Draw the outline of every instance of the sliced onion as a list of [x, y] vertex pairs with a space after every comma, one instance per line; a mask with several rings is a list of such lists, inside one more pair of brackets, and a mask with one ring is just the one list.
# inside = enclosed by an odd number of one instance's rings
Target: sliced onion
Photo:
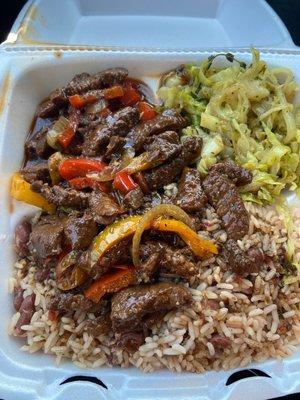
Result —
[[70, 123], [68, 119], [62, 116], [60, 116], [58, 120], [54, 123], [53, 127], [48, 131], [46, 140], [47, 140], [48, 145], [53, 148], [58, 150], [60, 147], [57, 143], [57, 139], [59, 135], [63, 133], [66, 128], [70, 125]]
[[59, 172], [59, 166], [60, 162], [67, 158], [60, 152], [56, 152], [50, 156], [48, 160], [48, 164], [49, 172], [53, 186], [60, 182], [61, 178]]
[[79, 286], [85, 282], [88, 276], [86, 272], [80, 268], [75, 265], [78, 258], [79, 252], [74, 250], [67, 254], [61, 259], [56, 268], [56, 275], [58, 282], [58, 289], [65, 291], [73, 289]]
[[106, 108], [108, 103], [107, 102], [105, 99], [100, 99], [95, 102], [96, 103], [91, 103], [86, 106], [86, 112], [89, 114], [95, 114], [99, 113], [105, 108]]
[[134, 234], [132, 244], [132, 257], [134, 265], [137, 267], [140, 265], [140, 243], [143, 233], [149, 226], [152, 221], [160, 217], [165, 216], [173, 217], [175, 219], [183, 222], [192, 229], [194, 229], [194, 225], [193, 222], [186, 212], [185, 212], [179, 207], [175, 205], [171, 204], [160, 204], [147, 212], [142, 218]]

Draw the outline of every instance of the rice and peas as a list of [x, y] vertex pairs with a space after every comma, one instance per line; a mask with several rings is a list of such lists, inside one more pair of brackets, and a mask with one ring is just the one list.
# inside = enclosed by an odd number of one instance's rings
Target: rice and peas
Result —
[[[55, 281], [50, 279], [41, 284], [34, 280], [35, 267], [31, 267], [26, 271], [27, 265], [25, 260], [16, 263], [13, 277], [10, 282], [11, 288], [19, 284], [27, 294], [36, 293], [36, 310], [29, 325], [24, 326], [26, 344], [20, 349], [32, 353], [40, 350], [47, 354], [55, 354], [57, 364], [64, 358], [70, 358], [79, 367], [98, 367], [104, 365], [118, 365], [125, 367], [133, 365], [147, 372], [165, 368], [178, 372], [183, 371], [199, 372], [244, 366], [253, 361], [262, 361], [272, 357], [277, 359], [290, 355], [295, 349], [300, 340], [300, 315], [299, 311], [300, 291], [298, 282], [288, 285], [282, 283], [282, 266], [274, 259], [280, 256], [287, 242], [287, 233], [283, 218], [272, 206], [264, 207], [245, 203], [250, 216], [250, 226], [249, 233], [239, 244], [242, 249], [247, 249], [258, 243], [262, 243], [263, 250], [270, 257], [260, 272], [251, 274], [249, 279], [239, 278], [229, 271], [224, 272], [222, 259], [218, 256], [199, 262], [199, 274], [187, 283], [193, 297], [193, 303], [190, 308], [169, 312], [160, 323], [152, 327], [152, 334], [145, 338], [145, 342], [132, 356], [123, 350], [112, 349], [109, 344], [113, 336], [107, 335], [94, 338], [88, 335], [85, 329], [87, 322], [95, 318], [94, 314], [78, 311], [74, 313], [65, 314], [60, 320], [53, 321], [47, 308], [47, 303], [55, 294]], [[203, 215], [203, 223], [206, 227], [205, 232], [199, 232], [219, 243], [226, 241], [226, 233], [222, 228], [218, 217], [211, 207], [207, 207]], [[295, 224], [294, 238], [297, 257], [300, 258], [300, 213], [296, 208], [293, 212]], [[17, 312], [13, 315], [9, 329], [11, 334], [19, 316]]]
[[[148, 373], [165, 367], [173, 371], [203, 372], [207, 370], [228, 369], [246, 365], [253, 361], [263, 361], [271, 357], [280, 359], [291, 354], [300, 342], [299, 285], [298, 280], [294, 275], [289, 284], [285, 284], [286, 270], [282, 260], [289, 243], [293, 241], [292, 263], [296, 266], [300, 263], [300, 210], [296, 208], [290, 210], [293, 221], [293, 230], [288, 226], [284, 217], [275, 206], [264, 205], [276, 196], [276, 178], [271, 181], [261, 171], [255, 175], [257, 180], [261, 179], [262, 189], [255, 199], [249, 187], [249, 193], [244, 193], [244, 199], [253, 201], [245, 203], [250, 219], [249, 233], [238, 243], [241, 249], [246, 250], [260, 243], [267, 259], [258, 273], [252, 273], [246, 278], [239, 277], [224, 268], [224, 262], [219, 255], [198, 262], [199, 273], [184, 284], [189, 288], [194, 301], [189, 308], [171, 311], [158, 323], [152, 326], [151, 333], [137, 351], [131, 354], [111, 346], [112, 334], [91, 337], [87, 332], [87, 323], [95, 318], [95, 314], [79, 311], [64, 314], [60, 319], [53, 318], [47, 307], [48, 302], [56, 295], [56, 282], [51, 278], [42, 283], [35, 281], [36, 268], [24, 260], [16, 262], [10, 284], [11, 291], [19, 285], [24, 291], [24, 296], [34, 293], [36, 310], [31, 319], [30, 324], [22, 326], [26, 342], [21, 349], [30, 353], [38, 351], [54, 355], [58, 364], [64, 358], [68, 358], [81, 367], [99, 367], [103, 365], [117, 365], [123, 367], [133, 365]], [[202, 225], [206, 227], [200, 234], [220, 245], [227, 241], [227, 236], [217, 215], [211, 206], [207, 206], [202, 213]], [[208, 114], [214, 109], [206, 110], [206, 130], [197, 133], [203, 136], [207, 154], [199, 163], [199, 169], [203, 172], [213, 164], [222, 151], [228, 151], [228, 143], [219, 144], [219, 136], [213, 135], [214, 145], [218, 144], [218, 148], [209, 153], [209, 141], [205, 136], [215, 121], [216, 116]], [[283, 184], [297, 184], [297, 167], [293, 172], [289, 171], [289, 181]], [[14, 328], [20, 313], [14, 313], [9, 328], [9, 334], [14, 334]], [[171, 196], [177, 188], [175, 183], [165, 189], [165, 194]], [[247, 167], [251, 166], [250, 160], [235, 160]], [[279, 169], [284, 167], [284, 160], [279, 160]], [[256, 160], [252, 158], [254, 172], [256, 167]], [[274, 144], [274, 138], [268, 133], [270, 141]], [[224, 122], [224, 130], [229, 129]], [[264, 108], [263, 113], [271, 111]]]

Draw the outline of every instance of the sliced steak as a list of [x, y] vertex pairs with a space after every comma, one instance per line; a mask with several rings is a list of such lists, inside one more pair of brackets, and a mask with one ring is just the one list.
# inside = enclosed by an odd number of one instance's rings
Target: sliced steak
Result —
[[86, 325], [86, 327], [87, 333], [93, 337], [98, 337], [96, 336], [108, 334], [111, 330], [112, 323], [111, 322], [110, 316], [111, 315], [107, 314], [106, 315], [102, 315], [97, 317], [93, 320], [88, 321]]
[[19, 257], [25, 257], [29, 254], [28, 246], [31, 230], [31, 225], [28, 221], [24, 220], [26, 221], [22, 221], [16, 226], [14, 236], [14, 247]]
[[218, 163], [212, 166], [210, 170], [210, 172], [214, 173], [215, 172], [226, 175], [228, 178], [238, 186], [246, 185], [247, 184], [251, 183], [252, 179], [252, 175], [251, 171], [239, 166], [232, 161], [225, 161], [227, 162]]
[[64, 230], [65, 240], [67, 244], [73, 249], [78, 250], [84, 250], [89, 247], [94, 237], [97, 233], [97, 226], [94, 220], [91, 215], [84, 214], [81, 218], [75, 215], [72, 215], [68, 217], [64, 225]]
[[35, 298], [35, 294], [31, 294], [31, 295], [26, 296], [23, 300], [19, 309], [20, 316], [17, 322], [15, 327], [15, 331], [17, 335], [21, 335], [25, 332], [21, 329], [23, 325], [28, 325], [30, 322], [35, 310], [35, 304], [34, 306]]
[[158, 114], [157, 116], [150, 120], [140, 124], [135, 128], [132, 131], [129, 136], [133, 139], [135, 151], [142, 151], [145, 144], [150, 136], [156, 135], [167, 130], [171, 130], [178, 131], [185, 127], [186, 123], [185, 119], [175, 110], [165, 110], [162, 114]]
[[192, 213], [196, 212], [201, 211], [207, 202], [207, 198], [204, 192], [202, 187], [200, 173], [196, 169], [192, 168], [185, 168], [180, 179], [178, 187], [178, 193], [176, 198], [175, 203], [188, 213]]
[[57, 117], [59, 112], [59, 106], [51, 101], [50, 99], [47, 99], [40, 104], [37, 111], [37, 115], [41, 118], [48, 118]]
[[25, 143], [25, 154], [28, 159], [35, 159], [39, 157], [45, 159], [49, 157], [54, 151], [48, 144], [47, 141], [47, 135], [48, 131], [50, 128], [49, 126], [45, 126], [41, 129], [31, 137], [28, 138]]
[[104, 154], [107, 146], [112, 136], [126, 136], [129, 131], [138, 123], [139, 119], [139, 114], [137, 109], [132, 107], [125, 107], [118, 111], [112, 115], [109, 115], [106, 119], [106, 123], [98, 126], [94, 129], [91, 130], [86, 134], [83, 145], [83, 155], [90, 156], [95, 156], [99, 154]]
[[112, 223], [120, 214], [124, 212], [121, 208], [110, 195], [104, 193], [99, 191], [95, 191], [90, 195], [89, 200], [90, 212], [96, 222], [103, 225], [108, 225]]
[[117, 154], [121, 153], [122, 150], [125, 143], [126, 143], [126, 139], [123, 137], [114, 135], [110, 137], [109, 141], [105, 154], [105, 158], [110, 158], [113, 154]]
[[20, 171], [23, 177], [27, 182], [32, 183], [35, 181], [42, 181], [45, 183], [49, 183], [50, 181], [50, 177], [47, 160], [46, 162], [42, 162], [35, 164], [29, 164], [24, 167]]
[[240, 275], [246, 275], [258, 271], [260, 266], [254, 260], [250, 259], [248, 255], [240, 248], [235, 240], [229, 239], [224, 245], [221, 255], [227, 265], [227, 267], [237, 274]]
[[123, 68], [113, 68], [111, 69], [107, 69], [94, 75], [91, 75], [87, 73], [83, 73], [75, 75], [73, 79], [65, 86], [61, 88], [56, 90], [50, 94], [50, 100], [54, 103], [62, 106], [68, 103], [68, 97], [75, 94], [81, 94], [86, 92], [89, 90], [98, 89], [119, 83], [123, 82], [128, 75], [128, 71]]
[[53, 310], [70, 312], [68, 311], [76, 311], [78, 310], [91, 312], [95, 312], [101, 307], [101, 303], [97, 304], [94, 303], [90, 300], [86, 298], [83, 294], [63, 293], [58, 293], [55, 298], [50, 301], [48, 305], [48, 309]]
[[160, 134], [156, 136], [148, 138], [147, 142], [150, 142], [144, 145], [144, 149], [149, 152], [150, 157], [150, 161], [154, 162], [158, 165], [163, 163], [169, 159], [173, 158], [179, 155], [182, 150], [182, 147], [180, 143], [178, 134], [173, 131], [168, 131]]
[[201, 152], [202, 144], [202, 139], [190, 136], [185, 138], [182, 143], [182, 151], [179, 156], [168, 162], [151, 170], [144, 172], [143, 177], [145, 182], [147, 186], [150, 190], [156, 190], [165, 186], [173, 182], [178, 179], [182, 171], [185, 166], [191, 164], [198, 157]]
[[[146, 243], [141, 245], [141, 258], [142, 262], [138, 274], [145, 283], [158, 269], [162, 272], [185, 278], [196, 275], [199, 271], [198, 267], [197, 267], [195, 258], [191, 250], [187, 247], [177, 249], [160, 240], [155, 241], [146, 241]], [[157, 258], [153, 257], [157, 255]]]
[[125, 332], [117, 333], [115, 336], [116, 342], [115, 340], [115, 345], [117, 348], [121, 348], [125, 350], [130, 353], [135, 352], [144, 342], [144, 336], [142, 332], [136, 332], [133, 331], [129, 332]]
[[191, 250], [187, 247], [180, 249], [174, 249], [169, 246], [165, 247], [165, 251], [162, 258], [160, 262], [160, 271], [174, 275], [179, 277], [186, 278], [197, 275], [199, 273], [199, 269], [196, 264], [197, 262]]
[[96, 318], [87, 322], [86, 327], [87, 333], [94, 337], [105, 334], [109, 333], [111, 330], [110, 307], [110, 302], [103, 300], [102, 300], [98, 306], [98, 308], [95, 314]]
[[51, 257], [56, 256], [61, 253], [62, 249], [63, 239], [63, 231], [64, 229], [63, 222], [57, 215], [51, 216], [43, 217], [37, 224], [33, 226], [28, 245], [30, 252], [35, 259], [40, 260], [46, 259], [47, 257]]
[[138, 210], [143, 204], [144, 195], [140, 187], [139, 186], [129, 192], [124, 196], [124, 204], [127, 209]]
[[249, 216], [235, 186], [232, 181], [229, 180], [226, 175], [215, 172], [213, 173], [209, 173], [203, 182], [203, 187], [206, 195], [210, 203], [215, 209], [217, 213], [222, 220], [225, 228], [229, 237], [230, 238], [236, 240], [243, 238], [248, 233], [249, 225]]
[[113, 267], [117, 265], [125, 265], [131, 263], [132, 259], [131, 254], [131, 244], [132, 238], [128, 239], [124, 239], [115, 245], [100, 258], [97, 263], [91, 266], [91, 262], [89, 258], [89, 264], [87, 263], [89, 268], [88, 273], [93, 279], [97, 279], [107, 272]]
[[65, 188], [59, 185], [55, 185], [51, 187], [47, 184], [43, 184], [43, 182], [39, 181], [34, 181], [31, 186], [32, 190], [39, 193], [49, 202], [59, 206], [72, 207], [80, 209], [85, 208], [88, 206], [89, 197], [89, 193], [84, 192], [69, 188]]
[[111, 319], [114, 332], [127, 331], [141, 331], [143, 320], [150, 314], [166, 311], [186, 305], [192, 301], [192, 297], [188, 290], [183, 286], [171, 283], [158, 283], [158, 284], [139, 286], [135, 286], [127, 288], [113, 295], [112, 300]]
[[160, 242], [156, 241], [148, 241], [141, 245], [140, 248], [141, 264], [137, 271], [138, 281], [148, 283], [157, 271], [159, 267], [161, 259], [162, 259], [164, 250], [164, 246]]

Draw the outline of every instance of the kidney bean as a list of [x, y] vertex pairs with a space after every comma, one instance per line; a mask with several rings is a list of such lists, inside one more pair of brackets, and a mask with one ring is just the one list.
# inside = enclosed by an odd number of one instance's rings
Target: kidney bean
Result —
[[15, 329], [15, 330], [18, 335], [21, 335], [25, 332], [20, 328], [24, 325], [25, 325], [29, 324], [33, 314], [34, 314], [35, 308], [34, 301], [35, 303], [35, 294], [31, 294], [31, 295], [26, 296], [23, 300], [19, 310], [20, 314], [20, 316], [16, 324]]
[[16, 311], [20, 311], [19, 310], [23, 301], [23, 289], [20, 287], [16, 287], [15, 289], [14, 287], [13, 300], [13, 304]]
[[14, 240], [15, 248], [17, 253], [20, 257], [24, 257], [29, 254], [28, 253], [28, 244], [29, 238], [31, 231], [31, 224], [27, 221], [26, 220], [21, 222], [17, 225], [15, 229]]

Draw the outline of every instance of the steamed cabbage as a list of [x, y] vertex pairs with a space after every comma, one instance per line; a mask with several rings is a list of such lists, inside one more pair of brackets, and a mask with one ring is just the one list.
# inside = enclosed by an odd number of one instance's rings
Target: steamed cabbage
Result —
[[260, 59], [258, 50], [252, 50], [252, 63], [248, 66], [235, 60], [232, 54], [224, 54], [232, 64], [226, 67], [213, 67], [212, 62], [217, 56], [210, 57], [198, 65], [186, 65], [183, 70], [170, 74], [158, 92], [165, 106], [178, 108], [187, 118], [190, 124], [183, 134], [192, 134], [201, 136], [204, 144], [201, 156], [198, 161], [198, 168], [203, 175], [214, 163], [229, 158], [233, 159], [236, 163], [252, 171], [254, 181], [242, 189], [242, 196], [245, 200], [263, 204], [273, 203], [285, 187], [295, 191], [300, 181], [300, 108], [293, 105], [293, 101], [297, 88], [291, 71], [285, 68], [271, 68]]

